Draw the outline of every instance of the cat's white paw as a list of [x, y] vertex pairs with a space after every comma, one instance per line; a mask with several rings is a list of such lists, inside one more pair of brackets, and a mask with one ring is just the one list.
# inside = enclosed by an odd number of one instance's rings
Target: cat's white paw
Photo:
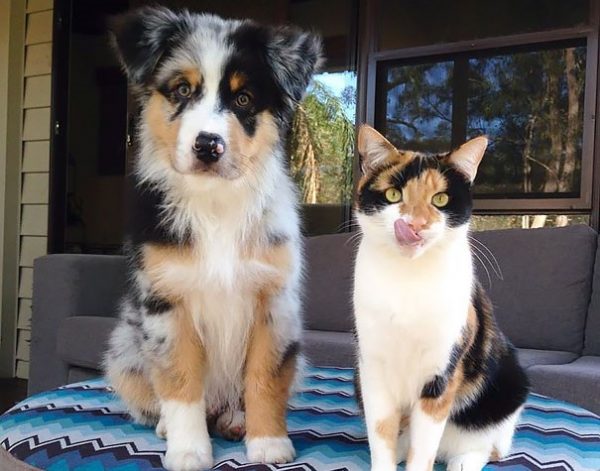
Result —
[[371, 471], [396, 471], [397, 467], [395, 463], [384, 464], [378, 463], [380, 464], [373, 464], [371, 468]]
[[266, 437], [254, 438], [246, 440], [247, 455], [250, 462], [256, 462], [272, 464], [279, 464], [291, 462], [295, 457], [295, 450], [290, 439], [287, 437]]
[[481, 471], [488, 461], [489, 454], [487, 453], [470, 452], [450, 458], [447, 465], [447, 471]]
[[245, 436], [245, 413], [240, 410], [230, 411], [232, 410], [228, 410], [221, 415], [220, 415], [216, 422], [216, 430], [219, 435], [229, 440], [239, 441]]
[[164, 460], [164, 466], [169, 471], [198, 471], [211, 470], [213, 463], [212, 450], [203, 448], [189, 449], [170, 449], [168, 447]]
[[407, 432], [401, 433], [398, 439], [397, 444], [397, 463], [406, 462], [408, 455], [410, 444], [409, 434]]

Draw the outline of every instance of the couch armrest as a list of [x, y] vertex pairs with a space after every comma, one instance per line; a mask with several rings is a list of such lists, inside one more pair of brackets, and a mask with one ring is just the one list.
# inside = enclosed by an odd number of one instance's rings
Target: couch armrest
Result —
[[125, 287], [127, 267], [125, 258], [119, 256], [58, 254], [45, 256], [34, 260], [34, 272], [32, 316], [31, 359], [29, 385], [29, 394], [57, 387], [66, 383], [69, 365], [60, 359], [57, 352], [57, 333], [64, 319], [75, 315], [113, 317], [117, 315], [119, 302]]

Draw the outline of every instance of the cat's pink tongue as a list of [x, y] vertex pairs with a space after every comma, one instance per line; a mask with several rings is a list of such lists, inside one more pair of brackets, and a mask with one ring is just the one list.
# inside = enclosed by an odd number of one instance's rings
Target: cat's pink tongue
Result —
[[403, 245], [412, 245], [418, 243], [423, 239], [402, 219], [397, 219], [394, 224], [395, 236], [399, 243]]

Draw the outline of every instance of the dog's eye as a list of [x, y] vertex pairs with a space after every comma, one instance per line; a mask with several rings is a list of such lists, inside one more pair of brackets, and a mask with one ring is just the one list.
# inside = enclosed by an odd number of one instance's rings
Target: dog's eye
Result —
[[183, 98], [188, 98], [191, 94], [192, 90], [189, 84], [185, 82], [182, 82], [177, 86], [176, 91], [177, 95]]
[[243, 92], [239, 94], [238, 94], [235, 100], [236, 105], [241, 108], [245, 108], [249, 106], [251, 102], [251, 96], [248, 94]]

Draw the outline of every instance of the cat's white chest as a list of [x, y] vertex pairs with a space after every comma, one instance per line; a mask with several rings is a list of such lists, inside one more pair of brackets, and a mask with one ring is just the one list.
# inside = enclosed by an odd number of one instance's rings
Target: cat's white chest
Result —
[[368, 364], [369, 368], [379, 370], [376, 374], [383, 375], [398, 395], [411, 401], [416, 399], [424, 383], [443, 370], [448, 362], [450, 354], [466, 322], [472, 286], [472, 266], [468, 248], [456, 247], [456, 254], [447, 253], [442, 257], [411, 261], [395, 257], [391, 254], [363, 241], [357, 256], [355, 275], [354, 303], [361, 364]]

